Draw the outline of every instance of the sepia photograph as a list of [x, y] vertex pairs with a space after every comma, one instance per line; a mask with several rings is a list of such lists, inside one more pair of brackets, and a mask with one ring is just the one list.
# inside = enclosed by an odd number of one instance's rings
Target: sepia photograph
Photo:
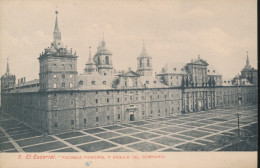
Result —
[[[58, 0], [54, 1], [32, 0], [1, 0], [0, 5], [0, 75], [1, 79], [0, 114], [0, 167], [24, 167], [43, 167], [46, 162], [52, 163], [47, 167], [71, 167], [70, 162], [79, 167], [142, 167], [187, 167], [188, 162], [186, 156], [190, 157], [190, 167], [256, 167], [258, 146], [258, 80], [257, 35], [257, 0], [207, 0], [161, 0], [95, 0]], [[213, 159], [206, 163], [198, 158]], [[12, 160], [12, 164], [7, 164], [8, 158]], [[180, 162], [169, 162], [175, 158]], [[214, 160], [215, 156], [220, 158], [218, 162]]]

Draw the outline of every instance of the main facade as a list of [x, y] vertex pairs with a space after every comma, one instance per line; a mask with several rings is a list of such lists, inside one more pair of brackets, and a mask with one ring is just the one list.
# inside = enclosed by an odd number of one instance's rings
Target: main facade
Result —
[[77, 52], [64, 46], [61, 40], [61, 33], [58, 26], [57, 10], [56, 13], [56, 20], [53, 35], [53, 41], [49, 47], [45, 48], [38, 58], [40, 65], [39, 79], [26, 82], [26, 78], [18, 79], [17, 85], [15, 75], [11, 74], [8, 62], [7, 63], [7, 71], [1, 78], [1, 100], [2, 110], [12, 115], [12, 116], [48, 133], [53, 133], [114, 124], [126, 123], [130, 122], [161, 117], [169, 117], [184, 113], [221, 108], [253, 104], [257, 104], [257, 71], [250, 66], [248, 56], [245, 68], [241, 71], [241, 75], [228, 80], [222, 79], [222, 75], [218, 73], [214, 67], [199, 57], [192, 60], [188, 63], [167, 63], [158, 74], [154, 75], [152, 64], [152, 56], [148, 54], [144, 45], [141, 53], [137, 60], [137, 70], [117, 71], [113, 68], [112, 53], [106, 48], [106, 44], [104, 40], [100, 43], [93, 57], [91, 53], [91, 46], [89, 49], [89, 57], [84, 70], [84, 74], [78, 74], [77, 69]]

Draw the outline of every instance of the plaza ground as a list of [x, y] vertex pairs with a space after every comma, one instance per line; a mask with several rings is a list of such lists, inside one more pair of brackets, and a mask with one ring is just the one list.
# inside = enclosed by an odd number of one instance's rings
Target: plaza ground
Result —
[[[173, 117], [161, 118], [132, 122], [127, 124], [113, 125], [88, 129], [76, 130], [69, 132], [50, 135], [44, 135], [43, 133], [28, 126], [22, 122], [15, 119], [3, 112], [0, 113], [0, 151], [3, 152], [160, 152], [183, 151], [257, 151], [257, 146], [258, 138], [257, 133], [258, 119], [256, 106], [247, 106], [245, 107], [237, 107], [225, 109], [216, 109], [208, 111], [197, 112], [185, 114]], [[238, 129], [238, 119], [237, 114], [239, 114], [239, 132]]]

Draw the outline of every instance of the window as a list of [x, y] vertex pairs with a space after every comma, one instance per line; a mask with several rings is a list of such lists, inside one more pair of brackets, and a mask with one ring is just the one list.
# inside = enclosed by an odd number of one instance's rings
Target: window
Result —
[[62, 74], [62, 79], [65, 79], [65, 74]]
[[63, 68], [61, 69], [65, 69], [65, 65], [63, 63], [61, 67]]
[[148, 68], [150, 66], [150, 62], [148, 58], [147, 63]]
[[107, 91], [107, 95], [109, 95], [109, 91]]
[[57, 77], [56, 74], [53, 74], [53, 78], [55, 79]]
[[86, 100], [84, 100], [83, 105], [86, 106]]
[[57, 122], [54, 122], [54, 127], [57, 128], [58, 127]]
[[78, 83], [81, 85], [83, 85], [83, 81], [82, 80]]
[[174, 68], [174, 71], [176, 71], [176, 68]]
[[118, 120], [120, 120], [120, 114], [118, 114]]
[[84, 118], [84, 125], [86, 125], [86, 118]]
[[71, 120], [71, 125], [74, 125], [74, 120]]
[[98, 116], [97, 118], [96, 116], [96, 122], [100, 121], [99, 120]]
[[110, 120], [110, 116], [107, 116], [107, 120]]
[[54, 83], [53, 86], [53, 88], [56, 88], [56, 83]]
[[103, 85], [106, 85], [106, 81], [103, 81]]
[[95, 85], [95, 81], [92, 81], [91, 84], [94, 85]]
[[56, 70], [57, 66], [56, 64], [53, 64], [53, 70]]
[[109, 103], [109, 98], [107, 98], [107, 103]]
[[72, 78], [74, 76], [70, 74], [70, 78]]
[[70, 70], [72, 70], [72, 64], [69, 65]]
[[96, 108], [96, 112], [98, 112], [98, 108]]
[[71, 89], [73, 87], [73, 83], [70, 83], [69, 87], [70, 86]]
[[109, 57], [107, 55], [105, 58], [105, 62], [108, 66], [109, 62]]
[[117, 98], [117, 102], [120, 102], [120, 98]]
[[65, 83], [62, 83], [62, 87], [65, 87]]
[[153, 111], [151, 109], [151, 114], [153, 114]]
[[70, 100], [70, 104], [73, 105], [74, 103], [73, 99], [71, 102]]
[[98, 103], [98, 99], [96, 99], [96, 103]]

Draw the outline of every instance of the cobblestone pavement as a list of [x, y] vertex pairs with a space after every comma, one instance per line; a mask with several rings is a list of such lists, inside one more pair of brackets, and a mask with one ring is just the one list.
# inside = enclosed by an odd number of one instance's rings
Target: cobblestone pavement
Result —
[[[16, 120], [4, 113], [0, 113], [0, 151], [3, 152], [141, 152], [152, 152], [191, 151], [220, 151], [239, 142], [238, 137], [238, 123], [237, 113], [240, 113], [240, 137], [251, 131], [252, 126], [257, 127], [257, 106], [247, 106], [245, 107], [238, 107], [226, 109], [218, 109], [207, 111], [197, 112], [181, 115], [174, 117], [160, 118], [134, 122], [126, 124], [105, 126], [89, 129], [79, 130], [63, 133], [51, 135], [45, 135], [39, 131], [29, 127], [22, 122]], [[257, 132], [254, 133], [249, 136], [257, 136]]]

